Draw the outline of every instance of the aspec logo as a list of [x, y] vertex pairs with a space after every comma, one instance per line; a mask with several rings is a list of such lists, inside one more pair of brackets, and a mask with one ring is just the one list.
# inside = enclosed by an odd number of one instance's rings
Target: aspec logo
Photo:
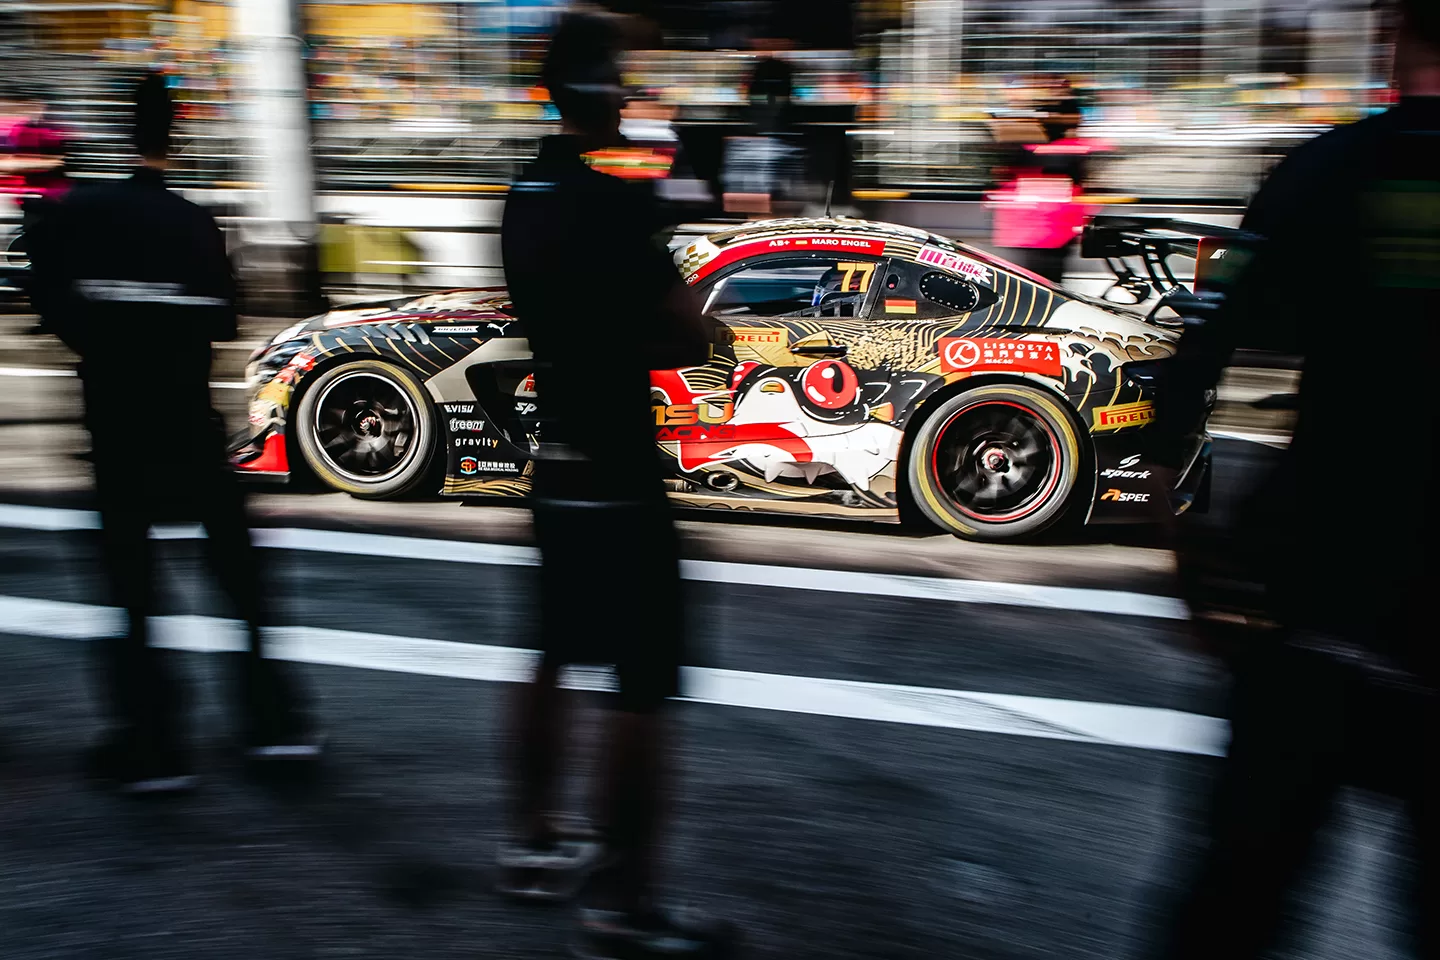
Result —
[[1127, 457], [1121, 460], [1116, 468], [1108, 468], [1101, 471], [1101, 476], [1105, 478], [1118, 479], [1147, 479], [1152, 475], [1150, 470], [1133, 470], [1128, 468], [1135, 466], [1140, 459], [1140, 455], [1136, 454]]
[[1116, 488], [1110, 488], [1099, 498], [1103, 501], [1128, 502], [1149, 502], [1151, 494], [1147, 493], [1140, 493], [1124, 492]]
[[451, 433], [458, 432], [482, 432], [485, 427], [485, 420], [451, 418], [449, 425]]

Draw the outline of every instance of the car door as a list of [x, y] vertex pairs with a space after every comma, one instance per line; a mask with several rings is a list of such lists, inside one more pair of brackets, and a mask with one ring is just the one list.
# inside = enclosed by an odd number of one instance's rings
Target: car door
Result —
[[744, 464], [768, 483], [813, 484], [822, 476], [837, 472], [834, 453], [847, 443], [839, 436], [865, 425], [859, 378], [845, 359], [849, 343], [862, 335], [874, 296], [874, 278], [882, 263], [880, 257], [816, 252], [753, 257], [699, 285], [704, 311], [723, 331], [711, 362], [703, 369], [655, 373], [657, 442], [675, 455], [681, 472], [720, 490], [735, 480], [731, 473], [716, 486], [712, 479], [723, 466]]

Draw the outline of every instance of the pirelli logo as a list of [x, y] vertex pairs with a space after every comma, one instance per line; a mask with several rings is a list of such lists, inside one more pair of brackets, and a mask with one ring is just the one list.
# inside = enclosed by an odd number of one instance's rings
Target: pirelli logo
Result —
[[739, 344], [784, 344], [787, 339], [787, 330], [771, 328], [734, 328], [733, 333], [733, 342]]
[[1132, 403], [1095, 408], [1093, 412], [1094, 428], [1098, 430], [1119, 428], [1139, 425], [1153, 421], [1155, 415], [1152, 401], [1140, 401]]

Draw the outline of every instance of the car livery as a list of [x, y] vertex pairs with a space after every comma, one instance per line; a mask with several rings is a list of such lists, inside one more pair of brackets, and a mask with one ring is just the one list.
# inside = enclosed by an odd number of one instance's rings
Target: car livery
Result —
[[[970, 246], [902, 226], [842, 218], [759, 221], [697, 238], [675, 250], [676, 267], [701, 298], [715, 333], [710, 362], [651, 374], [656, 443], [677, 502], [698, 507], [896, 521], [911, 512], [965, 538], [1003, 540], [1034, 534], [1072, 511], [1090, 522], [1151, 520], [1189, 507], [1207, 478], [1210, 443], [1202, 422], [1184, 426], [1181, 456], [1156, 435], [1155, 395], [1179, 334], [1173, 326], [1060, 290], [1033, 274]], [[238, 470], [256, 476], [285, 479], [295, 458], [327, 485], [364, 497], [396, 496], [433, 479], [443, 496], [514, 497], [526, 495], [540, 438], [543, 398], [535, 395], [529, 347], [503, 288], [484, 288], [344, 307], [285, 330], [250, 360], [250, 428], [231, 447]]]

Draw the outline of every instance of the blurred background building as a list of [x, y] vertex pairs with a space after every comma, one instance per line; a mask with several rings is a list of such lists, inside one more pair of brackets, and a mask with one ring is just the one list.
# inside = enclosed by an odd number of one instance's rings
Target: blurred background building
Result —
[[[1082, 132], [1111, 147], [1092, 184], [1148, 200], [1234, 202], [1245, 199], [1263, 170], [1286, 146], [1330, 124], [1355, 118], [1386, 102], [1385, 59], [1367, 0], [727, 0], [612, 4], [644, 15], [651, 28], [630, 64], [632, 81], [677, 108], [676, 125], [702, 176], [711, 173], [725, 128], [738, 122], [749, 65], [762, 53], [784, 58], [795, 67], [794, 123], [815, 144], [838, 188], [942, 196], [975, 195], [990, 183], [995, 159], [994, 120], [1035, 116], [1048, 81], [1063, 78], [1073, 85], [1083, 116]], [[562, 6], [551, 0], [473, 0], [462, 2], [348, 0], [299, 3], [317, 181], [321, 190], [503, 186], [555, 118], [535, 80], [543, 32]], [[116, 111], [128, 74], [160, 65], [175, 72], [184, 105], [178, 178], [193, 185], [242, 185], [246, 137], [236, 124], [232, 4], [223, 0], [28, 1], [0, 3], [0, 55], [6, 80], [44, 91], [75, 138], [73, 165], [79, 174], [111, 172], [126, 162]]]

